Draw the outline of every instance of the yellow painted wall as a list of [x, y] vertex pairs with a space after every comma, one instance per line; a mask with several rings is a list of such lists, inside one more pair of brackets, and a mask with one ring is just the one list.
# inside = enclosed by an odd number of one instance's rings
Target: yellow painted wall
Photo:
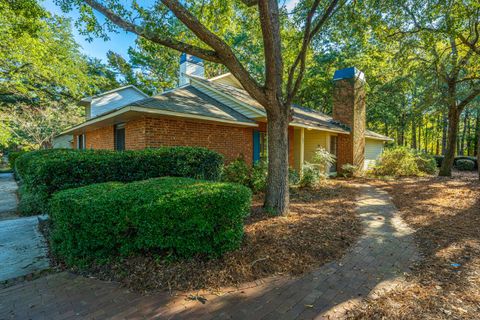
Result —
[[305, 154], [304, 162], [311, 162], [312, 157], [313, 157], [315, 152], [318, 147], [322, 147], [329, 150], [329, 139], [330, 134], [327, 132], [312, 130], [305, 129], [305, 138], [304, 142]]
[[301, 129], [296, 127], [295, 129], [294, 127], [294, 168], [298, 173], [300, 170], [300, 158], [301, 138]]

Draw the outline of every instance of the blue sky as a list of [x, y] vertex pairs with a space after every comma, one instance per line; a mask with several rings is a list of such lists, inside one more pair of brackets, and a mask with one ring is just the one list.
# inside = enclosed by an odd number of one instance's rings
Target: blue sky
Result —
[[[99, 38], [95, 38], [90, 42], [86, 41], [85, 36], [79, 34], [78, 30], [74, 26], [73, 28], [74, 36], [76, 41], [80, 44], [83, 52], [89, 56], [98, 58], [106, 62], [106, 53], [111, 50], [122, 55], [123, 57], [128, 58], [128, 48], [135, 45], [136, 36], [130, 33], [128, 33], [119, 29], [117, 33], [109, 33], [110, 40], [106, 41]], [[78, 19], [80, 13], [76, 10], [66, 13], [65, 13], [55, 4], [53, 0], [43, 0], [42, 4], [44, 8], [54, 14], [65, 16], [70, 18], [74, 21]], [[290, 11], [299, 0], [284, 0], [288, 10]]]

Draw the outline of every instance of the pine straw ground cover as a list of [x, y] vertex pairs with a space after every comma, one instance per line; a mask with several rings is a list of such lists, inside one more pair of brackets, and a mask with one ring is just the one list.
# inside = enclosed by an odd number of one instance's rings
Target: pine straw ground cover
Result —
[[328, 262], [340, 258], [349, 246], [354, 243], [361, 231], [361, 224], [355, 212], [355, 198], [358, 190], [347, 182], [331, 180], [315, 190], [303, 189], [294, 189], [291, 193], [291, 204], [290, 215], [283, 217], [272, 217], [262, 210], [262, 196], [255, 197], [250, 218], [245, 221], [245, 235], [241, 248], [218, 259], [195, 258], [190, 260], [173, 260], [163, 256], [148, 254], [134, 257], [106, 265], [93, 267], [80, 273], [89, 276], [93, 276], [101, 279], [118, 281], [136, 291], [145, 292], [165, 289], [172, 290], [183, 290], [204, 289], [215, 291], [223, 287], [236, 285], [274, 275], [300, 275]]
[[391, 292], [375, 300], [370, 300], [349, 317], [356, 319], [479, 319], [480, 315], [480, 183], [476, 174], [456, 173], [453, 179], [436, 177], [429, 178], [405, 179], [394, 181], [376, 181], [375, 184], [389, 192], [402, 217], [415, 231], [415, 237], [423, 258], [403, 285]]

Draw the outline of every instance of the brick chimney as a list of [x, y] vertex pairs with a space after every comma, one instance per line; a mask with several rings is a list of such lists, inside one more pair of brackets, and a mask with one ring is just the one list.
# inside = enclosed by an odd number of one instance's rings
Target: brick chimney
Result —
[[345, 164], [352, 164], [358, 167], [360, 172], [364, 168], [365, 150], [366, 109], [365, 96], [365, 78], [363, 73], [354, 67], [350, 67], [336, 71], [334, 75], [333, 110], [333, 119], [348, 127], [350, 131], [350, 135], [342, 134], [338, 134], [337, 167], [337, 172], [341, 173], [341, 167]]

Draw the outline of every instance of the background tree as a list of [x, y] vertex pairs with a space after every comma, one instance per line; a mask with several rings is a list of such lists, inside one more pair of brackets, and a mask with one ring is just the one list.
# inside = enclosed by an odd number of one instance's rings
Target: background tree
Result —
[[35, 0], [17, 1], [0, 2], [0, 124], [6, 140], [1, 143], [4, 148], [21, 145], [37, 148], [50, 145], [52, 137], [71, 124], [79, 122], [81, 112], [75, 103], [81, 97], [114, 87], [118, 85], [115, 80], [100, 73], [99, 62], [88, 59], [79, 52], [79, 48], [73, 39], [70, 21], [61, 17], [49, 15]]

